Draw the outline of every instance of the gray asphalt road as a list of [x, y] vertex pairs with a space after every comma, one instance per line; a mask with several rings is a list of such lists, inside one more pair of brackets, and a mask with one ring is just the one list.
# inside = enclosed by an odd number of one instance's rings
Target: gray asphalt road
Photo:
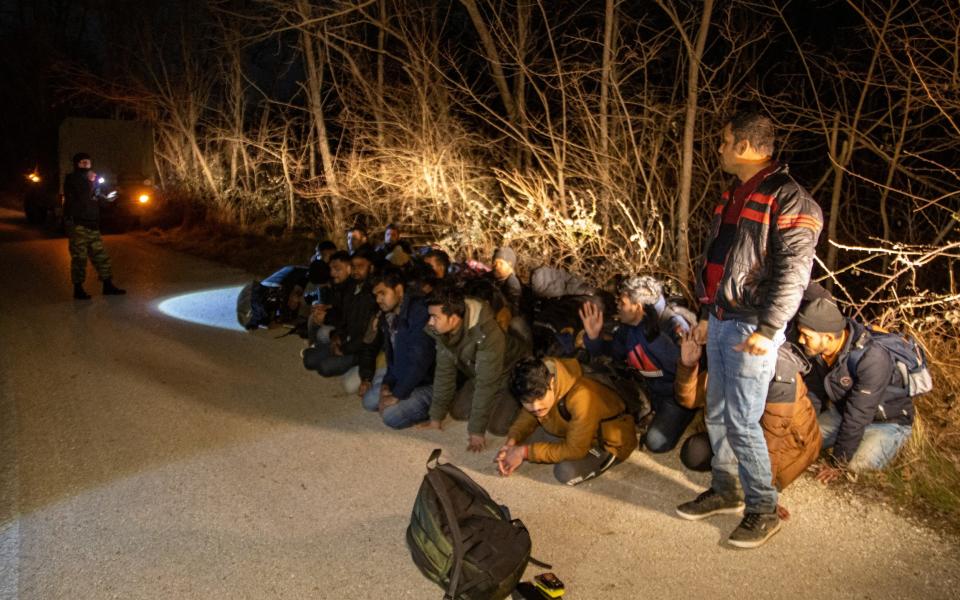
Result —
[[570, 489], [554, 485], [548, 466], [526, 465], [510, 480], [493, 475], [492, 450], [478, 457], [465, 452], [465, 425], [451, 422], [443, 432], [388, 432], [335, 382], [304, 372], [299, 363], [300, 340], [266, 331], [247, 333], [231, 329], [233, 288], [251, 278], [245, 273], [155, 247], [133, 236], [107, 236], [118, 282], [131, 290], [127, 297], [106, 298], [88, 281], [94, 299], [83, 304], [71, 300], [66, 241], [46, 238], [23, 227], [16, 212], [0, 212], [0, 599], [222, 598], [429, 599], [443, 595], [415, 569], [402, 540], [429, 450], [438, 446], [529, 525], [537, 557], [554, 564], [572, 599], [776, 597], [835, 598], [957, 598], [960, 561], [957, 548], [930, 530], [915, 527], [882, 507], [846, 501], [804, 479], [782, 497], [794, 516], [779, 535], [758, 551], [735, 551], [721, 543], [738, 521], [732, 516], [692, 524], [674, 517], [673, 507], [703, 489], [705, 477], [683, 472], [675, 456], [638, 455], [594, 482]]

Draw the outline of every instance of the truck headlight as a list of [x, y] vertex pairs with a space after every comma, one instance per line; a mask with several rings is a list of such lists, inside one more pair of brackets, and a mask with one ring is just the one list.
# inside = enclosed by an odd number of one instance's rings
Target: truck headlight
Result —
[[37, 183], [41, 182], [41, 177], [36, 173], [30, 173], [27, 177], [28, 180], [34, 183]]
[[147, 194], [140, 194], [138, 198], [139, 203], [144, 204], [148, 203], [150, 200], [150, 196]]

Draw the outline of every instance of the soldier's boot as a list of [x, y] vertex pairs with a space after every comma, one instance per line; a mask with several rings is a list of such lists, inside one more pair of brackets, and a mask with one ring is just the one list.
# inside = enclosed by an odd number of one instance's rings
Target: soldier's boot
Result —
[[117, 287], [113, 284], [112, 279], [105, 279], [103, 282], [103, 288], [102, 293], [105, 295], [121, 295], [126, 294], [126, 290]]
[[74, 299], [81, 300], [87, 300], [92, 299], [90, 295], [86, 293], [82, 285], [83, 284], [75, 283], [73, 295]]

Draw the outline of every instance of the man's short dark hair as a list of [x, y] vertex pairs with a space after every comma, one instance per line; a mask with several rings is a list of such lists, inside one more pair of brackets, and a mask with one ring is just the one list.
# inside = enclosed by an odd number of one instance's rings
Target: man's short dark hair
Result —
[[392, 289], [401, 286], [405, 286], [405, 279], [401, 271], [395, 268], [389, 268], [380, 273], [374, 275], [370, 281], [370, 288], [372, 289], [378, 285], [382, 284]]
[[346, 228], [346, 233], [354, 232], [355, 231], [361, 233], [365, 237], [367, 237], [367, 232], [362, 226], [358, 225], [354, 225]]
[[352, 256], [353, 259], [360, 258], [367, 260], [373, 265], [377, 265], [379, 261], [379, 257], [373, 249], [367, 245], [362, 245]]
[[746, 140], [757, 151], [770, 156], [774, 154], [776, 141], [774, 123], [769, 117], [749, 109], [748, 111], [739, 111], [730, 118], [729, 122], [735, 143]]
[[512, 395], [521, 403], [533, 401], [543, 397], [548, 390], [552, 376], [545, 363], [539, 358], [528, 357], [521, 360], [513, 367], [509, 382], [509, 389]]
[[336, 245], [332, 241], [328, 239], [323, 239], [318, 242], [316, 249], [317, 252], [321, 252], [329, 250], [333, 250], [336, 251], [337, 249]]
[[448, 270], [451, 264], [450, 256], [444, 251], [439, 249], [432, 249], [424, 255], [424, 259], [432, 257], [440, 261], [443, 266], [445, 270]]
[[438, 287], [428, 298], [427, 303], [428, 308], [432, 306], [440, 306], [443, 314], [450, 316], [458, 316], [464, 318], [466, 311], [465, 296], [463, 291], [452, 285]]
[[73, 156], [73, 165], [77, 167], [82, 160], [92, 160], [91, 156], [84, 152], [79, 152]]
[[335, 261], [339, 261], [349, 265], [351, 261], [351, 255], [347, 252], [342, 250], [334, 253], [330, 258], [329, 262], [332, 263]]

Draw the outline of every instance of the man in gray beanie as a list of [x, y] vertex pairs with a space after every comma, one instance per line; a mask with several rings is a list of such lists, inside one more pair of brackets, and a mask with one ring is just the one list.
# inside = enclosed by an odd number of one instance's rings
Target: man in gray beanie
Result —
[[493, 273], [500, 290], [504, 296], [511, 311], [513, 317], [519, 316], [522, 293], [522, 286], [515, 272], [517, 261], [516, 251], [508, 247], [501, 247], [496, 249], [493, 256]]
[[815, 477], [826, 484], [837, 478], [844, 468], [854, 473], [882, 469], [891, 461], [910, 436], [914, 417], [914, 405], [890, 353], [873, 339], [870, 330], [855, 320], [845, 318], [832, 300], [817, 298], [809, 302], [797, 315], [798, 342], [811, 360], [811, 368], [804, 381], [809, 389], [809, 395], [819, 413], [818, 419], [823, 437], [823, 448], [833, 448], [832, 464], [824, 466]]

